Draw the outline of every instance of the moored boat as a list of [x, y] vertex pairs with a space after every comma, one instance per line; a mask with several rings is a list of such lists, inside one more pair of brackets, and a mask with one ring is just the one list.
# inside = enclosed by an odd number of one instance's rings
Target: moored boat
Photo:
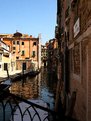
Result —
[[32, 77], [36, 76], [39, 72], [39, 70], [31, 70], [28, 75], [31, 77]]
[[3, 99], [7, 97], [8, 95], [8, 93], [5, 93], [5, 95], [3, 95], [3, 92], [9, 92], [9, 89], [11, 85], [11, 80], [9, 78], [8, 80], [2, 81], [0, 84], [0, 99]]
[[1, 84], [7, 85], [11, 86], [11, 79], [9, 79], [2, 81]]
[[9, 80], [2, 81], [0, 84], [0, 93], [3, 91], [8, 91], [11, 85], [11, 79], [7, 79]]

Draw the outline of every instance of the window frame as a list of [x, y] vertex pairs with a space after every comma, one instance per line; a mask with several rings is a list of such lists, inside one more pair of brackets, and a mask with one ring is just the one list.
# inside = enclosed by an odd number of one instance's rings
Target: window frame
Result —
[[37, 42], [33, 42], [33, 46], [36, 46], [37, 44]]
[[24, 44], [23, 40], [21, 44], [24, 45]]
[[19, 39], [17, 42], [17, 45], [21, 44], [20, 43]]
[[32, 57], [35, 57], [36, 55], [36, 53], [33, 49], [32, 53]]
[[22, 50], [21, 52], [21, 56], [24, 56], [25, 54], [25, 50]]

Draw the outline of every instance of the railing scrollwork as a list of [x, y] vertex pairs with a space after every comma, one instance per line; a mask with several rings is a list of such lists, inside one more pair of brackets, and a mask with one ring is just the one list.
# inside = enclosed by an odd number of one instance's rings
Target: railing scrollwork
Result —
[[[1, 93], [0, 96], [0, 121], [56, 121], [57, 116], [55, 112], [50, 110], [50, 109], [45, 106], [42, 105], [42, 106], [36, 102], [38, 102], [38, 100], [35, 102], [21, 98], [21, 97], [15, 95], [8, 92], [3, 91], [2, 95]], [[43, 103], [41, 102], [40, 102], [41, 104]], [[42, 101], [41, 99], [40, 101]]]

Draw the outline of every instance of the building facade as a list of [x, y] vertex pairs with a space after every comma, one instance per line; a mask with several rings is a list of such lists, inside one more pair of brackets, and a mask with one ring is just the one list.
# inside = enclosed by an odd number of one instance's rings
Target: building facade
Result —
[[41, 58], [42, 66], [45, 67], [47, 66], [47, 49], [46, 45], [41, 45]]
[[91, 69], [90, 65], [91, 61], [90, 62], [91, 56], [91, 1], [89, 0], [58, 0], [57, 9], [57, 25], [58, 30], [56, 35], [57, 35], [58, 42], [60, 50], [61, 62], [62, 78], [63, 84], [63, 88], [65, 107], [66, 113], [67, 111], [71, 102], [72, 102], [71, 97], [73, 93], [74, 91], [76, 95], [74, 102], [75, 103], [74, 107], [73, 116], [81, 121], [91, 121], [91, 80], [90, 82], [91, 78], [90, 73], [91, 73], [90, 69]]
[[24, 34], [17, 32], [16, 33], [9, 35], [11, 34], [8, 34], [4, 36], [0, 35], [0, 37], [2, 37], [4, 43], [5, 43], [10, 46], [11, 56], [12, 56], [11, 60], [12, 66], [12, 71], [14, 67], [15, 64], [16, 66], [16, 70], [26, 70], [35, 69], [35, 70], [41, 67], [41, 62], [39, 54], [41, 53], [40, 44], [40, 37], [37, 37], [37, 38]]
[[57, 69], [58, 55], [58, 43], [56, 38], [52, 38], [54, 39], [50, 39], [49, 42], [46, 43], [47, 51], [47, 61], [49, 70], [55, 73], [56, 75], [57, 73]]
[[1, 38], [0, 40], [0, 72], [4, 72], [7, 71], [7, 68], [10, 72], [11, 70], [11, 59], [10, 56], [11, 58], [10, 47], [3, 42]]

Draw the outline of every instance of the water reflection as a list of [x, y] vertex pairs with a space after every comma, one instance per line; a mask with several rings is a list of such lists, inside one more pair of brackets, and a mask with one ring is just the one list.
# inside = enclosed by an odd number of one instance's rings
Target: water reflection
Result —
[[13, 82], [11, 88], [11, 92], [22, 97], [26, 99], [37, 99], [39, 98], [43, 100], [47, 103], [49, 104], [50, 108], [50, 109], [54, 109], [55, 96], [56, 88], [56, 79], [54, 78], [49, 78], [54, 76], [51, 74], [51, 75], [47, 72], [47, 68], [43, 69], [42, 67], [41, 71], [38, 76], [34, 77], [35, 78], [26, 77], [25, 81], [24, 79], [24, 84], [23, 82], [22, 84], [23, 80], [20, 80], [16, 82]]

